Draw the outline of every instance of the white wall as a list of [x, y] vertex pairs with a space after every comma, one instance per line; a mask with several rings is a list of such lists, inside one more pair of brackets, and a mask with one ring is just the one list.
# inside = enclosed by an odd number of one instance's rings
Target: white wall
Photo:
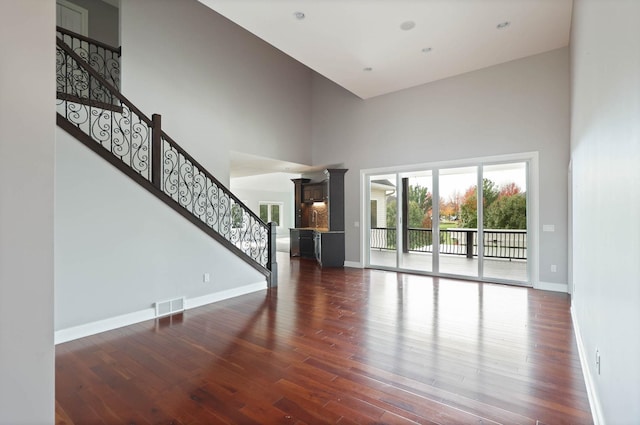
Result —
[[[359, 262], [363, 257], [359, 247], [359, 230], [353, 223], [360, 220], [359, 199], [359, 171], [364, 169], [535, 151], [539, 151], [540, 167], [540, 224], [555, 224], [556, 233], [540, 233], [540, 281], [567, 284], [567, 170], [569, 155], [569, 66], [568, 47], [364, 101], [320, 76], [313, 76], [313, 164], [340, 162], [350, 171], [345, 175], [346, 207], [346, 260]], [[558, 265], [557, 273], [550, 273], [550, 264]]]
[[[55, 271], [56, 282], [55, 303], [55, 327], [57, 331], [151, 308], [154, 302], [185, 296], [188, 300], [218, 292], [261, 282], [266, 286], [265, 277], [112, 166], [58, 127], [56, 134]], [[203, 282], [203, 273], [210, 273], [211, 282]]]
[[291, 179], [300, 177], [300, 174], [282, 173], [271, 173], [261, 175], [231, 178], [230, 187], [231, 191], [244, 202], [255, 213], [259, 216], [259, 204], [261, 201], [272, 202], [281, 202], [283, 205], [283, 215], [281, 218], [281, 228], [277, 231], [279, 236], [289, 236], [289, 228], [294, 227], [295, 222], [294, 217], [294, 185]]
[[229, 186], [229, 150], [305, 164], [311, 163], [310, 136], [310, 109], [311, 71], [307, 68], [195, 0], [123, 0], [121, 4], [122, 78], [123, 93], [146, 114], [159, 113], [163, 115], [163, 127], [168, 134], [186, 149], [224, 184]]
[[[599, 413], [608, 424], [640, 424], [640, 267], [640, 150], [640, 1], [624, 0], [605, 2], [597, 0], [575, 0], [574, 7], [571, 59], [572, 67], [572, 120], [571, 155], [573, 167], [573, 271], [574, 291], [573, 312], [580, 331], [587, 371], [596, 396]], [[601, 374], [597, 374], [595, 363], [596, 348], [601, 352]]]
[[24, 0], [2, 3], [2, 25], [0, 29], [0, 160], [0, 424], [13, 425], [54, 423], [54, 418], [53, 269], [54, 136], [55, 60], [54, 38], [55, 34], [55, 2], [48, 0]]

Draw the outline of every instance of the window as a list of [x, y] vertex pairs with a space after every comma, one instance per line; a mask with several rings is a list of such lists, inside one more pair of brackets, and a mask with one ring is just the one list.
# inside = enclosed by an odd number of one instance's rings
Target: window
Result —
[[283, 209], [283, 202], [273, 202], [259, 201], [259, 215], [260, 219], [267, 223], [271, 222], [275, 222], [277, 227], [281, 227], [283, 219], [282, 215]]

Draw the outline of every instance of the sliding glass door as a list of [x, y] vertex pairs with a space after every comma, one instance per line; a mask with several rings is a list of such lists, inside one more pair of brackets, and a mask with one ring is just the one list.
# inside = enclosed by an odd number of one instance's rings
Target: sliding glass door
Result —
[[477, 196], [478, 166], [458, 168], [446, 168], [439, 171], [439, 203], [440, 207], [439, 236], [439, 273], [474, 277], [479, 277], [477, 249]]
[[483, 261], [482, 266], [483, 276], [487, 278], [520, 281], [528, 281], [527, 268], [527, 167], [526, 162], [489, 165], [483, 166], [483, 178], [487, 185], [483, 207]]
[[478, 163], [466, 166], [440, 167], [413, 171], [368, 175], [366, 180], [368, 215], [369, 219], [367, 237], [367, 265], [376, 268], [411, 271], [446, 276], [459, 276], [474, 279], [523, 283], [530, 282], [527, 257], [528, 251], [528, 166], [527, 161], [502, 163]]
[[398, 268], [397, 238], [397, 208], [398, 204], [397, 197], [397, 174], [388, 174], [386, 175], [373, 175], [368, 178], [369, 204], [369, 264], [373, 266], [394, 268]]
[[401, 215], [400, 222], [400, 240], [401, 252], [399, 256], [399, 268], [424, 272], [433, 272], [433, 177], [431, 169], [424, 171], [400, 174], [401, 189], [400, 194]]

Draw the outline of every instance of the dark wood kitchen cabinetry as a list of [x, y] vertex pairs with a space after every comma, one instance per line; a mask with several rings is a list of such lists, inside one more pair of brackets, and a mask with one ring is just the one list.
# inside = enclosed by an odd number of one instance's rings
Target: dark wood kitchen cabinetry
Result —
[[302, 223], [303, 205], [304, 207], [303, 198], [303, 186], [311, 180], [304, 178], [298, 178], [296, 179], [291, 179], [294, 184], [294, 222], [295, 228], [306, 227]]
[[314, 244], [315, 258], [321, 267], [344, 267], [345, 247], [344, 232], [316, 232], [314, 234]]
[[327, 199], [326, 189], [326, 184], [322, 183], [308, 183], [303, 185], [303, 203], [323, 202]]
[[347, 169], [326, 169], [324, 172], [326, 177], [327, 197], [326, 195], [328, 214], [328, 227], [330, 231], [345, 231], [345, 201], [344, 178]]
[[290, 255], [295, 257], [296, 256], [307, 258], [315, 258], [314, 241], [314, 231], [310, 229], [290, 229]]
[[295, 227], [290, 230], [290, 255], [294, 257], [315, 258], [322, 267], [343, 267], [345, 254], [345, 224], [344, 213], [345, 203], [344, 176], [347, 169], [325, 169], [322, 181], [312, 181], [306, 178], [291, 179], [294, 184], [294, 197]]

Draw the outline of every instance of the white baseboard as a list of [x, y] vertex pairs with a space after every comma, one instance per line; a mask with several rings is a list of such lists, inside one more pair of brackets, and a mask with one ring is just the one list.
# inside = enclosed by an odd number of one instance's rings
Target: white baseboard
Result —
[[568, 293], [568, 285], [565, 283], [559, 283], [543, 282], [541, 281], [536, 284], [533, 285], [534, 289], [544, 290], [558, 292]]
[[605, 422], [601, 405], [595, 385], [595, 381], [588, 367], [589, 363], [588, 359], [581, 335], [580, 329], [577, 321], [574, 307], [572, 304], [571, 311], [571, 316], [574, 329], [581, 366], [586, 387], [590, 406], [594, 423], [594, 425], [605, 425]]
[[[59, 344], [92, 335], [153, 319], [155, 318], [155, 308], [149, 308], [143, 310], [72, 327], [56, 331], [54, 335], [54, 344]], [[185, 310], [228, 299], [265, 289], [266, 289], [266, 284], [264, 280], [259, 282], [190, 299], [186, 299], [185, 306]]]
[[155, 318], [155, 308], [149, 308], [142, 310], [93, 322], [56, 331], [54, 335], [54, 342], [56, 345], [62, 343], [92, 335], [111, 330], [126, 326]]
[[190, 309], [216, 302], [232, 298], [254, 292], [267, 288], [265, 280], [255, 283], [214, 293], [208, 294], [198, 297], [187, 299], [185, 305], [185, 309]]
[[363, 268], [363, 266], [360, 262], [346, 261], [344, 263], [344, 267], [357, 268]]

